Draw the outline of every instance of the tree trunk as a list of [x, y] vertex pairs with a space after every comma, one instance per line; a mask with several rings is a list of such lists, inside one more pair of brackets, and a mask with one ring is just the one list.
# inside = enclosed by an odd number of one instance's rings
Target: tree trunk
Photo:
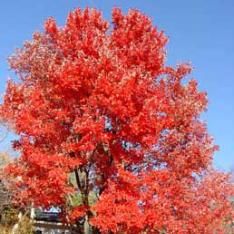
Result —
[[89, 220], [88, 215], [85, 216], [84, 229], [84, 234], [92, 234], [92, 229], [90, 223], [89, 225]]

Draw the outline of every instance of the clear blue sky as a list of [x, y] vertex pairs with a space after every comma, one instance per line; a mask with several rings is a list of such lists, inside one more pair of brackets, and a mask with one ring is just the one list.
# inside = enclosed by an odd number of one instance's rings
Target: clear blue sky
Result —
[[[193, 75], [198, 80], [200, 85], [200, 89], [207, 91], [209, 96], [209, 103], [208, 112], [201, 117], [208, 123], [209, 132], [214, 136], [216, 142], [220, 147], [220, 151], [216, 153], [214, 163], [217, 168], [227, 170], [234, 166], [234, 0], [195, 0], [191, 1], [185, 0], [125, 0], [121, 1], [101, 0], [43, 0], [39, 1], [25, 0], [8, 0], [0, 2], [0, 93], [4, 91], [7, 78], [10, 74], [7, 64], [6, 59], [17, 47], [21, 47], [24, 41], [30, 39], [33, 32], [37, 30], [41, 30], [44, 20], [50, 16], [54, 16], [60, 25], [64, 24], [65, 19], [68, 12], [76, 7], [80, 7], [91, 6], [102, 10], [105, 18], [110, 19], [111, 10], [113, 6], [119, 6], [125, 11], [130, 8], [135, 8], [139, 9], [151, 17], [156, 25], [161, 29], [163, 29], [170, 38], [168, 48], [168, 64], [174, 65], [183, 61], [191, 61], [195, 69]], [[0, 151], [8, 149], [10, 144], [9, 140], [14, 136], [10, 135], [3, 143], [0, 143]]]

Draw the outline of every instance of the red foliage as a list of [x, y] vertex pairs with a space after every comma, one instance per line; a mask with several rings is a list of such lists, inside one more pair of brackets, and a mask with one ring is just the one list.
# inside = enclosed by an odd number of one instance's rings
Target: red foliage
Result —
[[[26, 202], [32, 202], [36, 205], [66, 207], [68, 196], [78, 190], [82, 195], [84, 204], [72, 211], [72, 218], [78, 218], [86, 212], [91, 215], [90, 222], [104, 233], [108, 231], [132, 233], [158, 233], [164, 230], [168, 233], [214, 233], [214, 229], [221, 233], [224, 229], [223, 224], [226, 219], [232, 219], [233, 213], [229, 199], [233, 192], [233, 185], [229, 183], [227, 175], [207, 170], [211, 162], [213, 153], [216, 149], [204, 123], [198, 119], [200, 115], [206, 108], [207, 102], [206, 93], [198, 91], [197, 82], [191, 79], [186, 85], [182, 79], [192, 71], [190, 65], [183, 64], [174, 68], [165, 66], [165, 52], [166, 36], [154, 26], [149, 18], [136, 10], [131, 10], [125, 15], [118, 9], [114, 9], [112, 15], [112, 27], [105, 21], [99, 11], [91, 9], [77, 9], [70, 13], [64, 27], [58, 27], [54, 19], [49, 19], [45, 24], [45, 32], [34, 34], [32, 41], [26, 42], [23, 48], [10, 58], [10, 65], [20, 78], [19, 82], [9, 81], [1, 110], [1, 117], [12, 126], [20, 138], [13, 145], [21, 154], [19, 161], [9, 168], [10, 173], [19, 176], [20, 198]], [[74, 171], [85, 174], [84, 185], [77, 183], [77, 189], [68, 182], [68, 175]], [[87, 199], [90, 192], [95, 192], [98, 197], [96, 204], [92, 206]]]
[[81, 205], [79, 206], [78, 206], [72, 209], [69, 214], [69, 218], [70, 222], [74, 222], [81, 217], [83, 217], [87, 211], [87, 208], [85, 206]]

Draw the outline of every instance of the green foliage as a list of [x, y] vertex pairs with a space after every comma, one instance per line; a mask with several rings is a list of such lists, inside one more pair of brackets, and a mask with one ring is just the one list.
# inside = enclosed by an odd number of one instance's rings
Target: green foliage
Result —
[[[70, 196], [69, 201], [70, 205], [73, 207], [75, 207], [83, 204], [82, 199], [82, 195], [79, 191], [79, 193], [76, 193]], [[96, 193], [92, 191], [91, 193], [90, 191], [88, 198], [90, 206], [91, 205], [95, 204], [98, 198], [97, 197]]]
[[17, 224], [18, 218], [18, 213], [16, 209], [9, 207], [7, 207], [2, 211], [1, 216], [1, 223], [5, 226], [13, 226], [16, 222]]
[[12, 234], [12, 231], [15, 224], [18, 223], [18, 227], [15, 231], [14, 234], [33, 234], [33, 225], [29, 218], [27, 216], [23, 216], [19, 222], [18, 218], [18, 214], [17, 210], [12, 208], [7, 208], [9, 209], [4, 210], [2, 214], [1, 213], [2, 217], [0, 227], [0, 234]]

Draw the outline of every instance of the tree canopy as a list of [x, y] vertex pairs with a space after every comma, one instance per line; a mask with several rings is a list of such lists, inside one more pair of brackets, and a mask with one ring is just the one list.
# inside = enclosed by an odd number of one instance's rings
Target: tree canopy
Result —
[[[0, 112], [2, 120], [8, 123], [19, 136], [19, 140], [13, 142], [14, 149], [20, 152], [20, 158], [8, 168], [8, 173], [19, 178], [17, 182], [17, 196], [23, 202], [45, 207], [56, 206], [60, 207], [68, 222], [76, 222], [84, 216], [87, 222], [102, 233], [205, 233], [224, 232], [224, 225], [233, 221], [233, 211], [229, 199], [233, 192], [233, 186], [226, 174], [211, 169], [213, 154], [216, 149], [212, 138], [207, 132], [206, 124], [200, 120], [200, 115], [207, 107], [207, 94], [198, 90], [197, 81], [191, 78], [186, 83], [184, 78], [191, 73], [191, 65], [183, 64], [172, 67], [166, 65], [166, 53], [165, 46], [168, 40], [164, 33], [152, 24], [151, 19], [137, 10], [130, 10], [125, 14], [118, 8], [113, 9], [111, 23], [106, 22], [98, 10], [88, 8], [83, 10], [79, 9], [70, 12], [64, 26], [59, 27], [53, 18], [46, 20], [44, 32], [36, 32], [31, 41], [27, 41], [9, 60], [11, 68], [15, 71], [19, 79], [9, 81]], [[79, 203], [75, 206], [68, 202], [72, 196], [79, 196]], [[90, 202], [90, 194], [96, 194], [95, 201]], [[68, 179], [73, 175], [73, 183]]]

